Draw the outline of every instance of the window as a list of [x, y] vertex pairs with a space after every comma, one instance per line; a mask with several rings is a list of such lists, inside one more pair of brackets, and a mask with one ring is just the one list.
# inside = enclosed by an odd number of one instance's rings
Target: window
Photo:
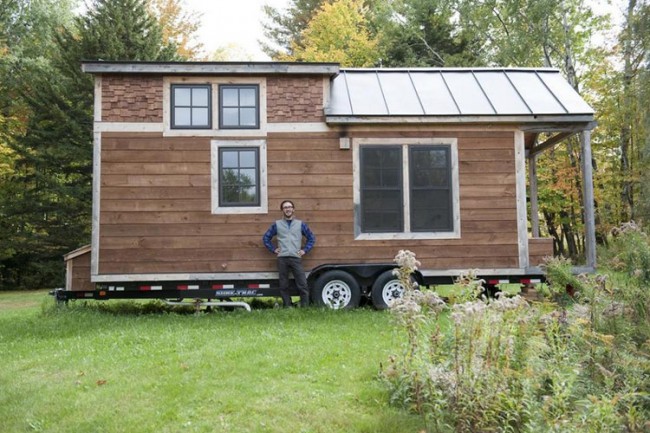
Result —
[[358, 176], [355, 180], [356, 226], [357, 239], [418, 239], [456, 237], [460, 237], [458, 179], [456, 141], [451, 139], [452, 144], [440, 143], [441, 139], [412, 139], [403, 144], [390, 139], [357, 139], [354, 147], [356, 164], [358, 164]]
[[268, 209], [266, 141], [257, 139], [243, 140], [211, 140], [211, 172], [212, 214], [242, 214], [267, 213]]
[[219, 148], [219, 207], [232, 206], [259, 206], [260, 199], [259, 188], [259, 148]]
[[220, 85], [219, 127], [222, 129], [258, 129], [260, 121], [259, 108], [259, 85]]
[[403, 230], [402, 177], [402, 149], [398, 146], [364, 146], [361, 150], [361, 163], [362, 171], [361, 178], [362, 226], [364, 232], [399, 232]]
[[171, 85], [172, 94], [171, 97], [172, 112], [171, 127], [177, 129], [211, 129], [211, 85]]
[[409, 161], [410, 177], [411, 231], [418, 232], [449, 231], [453, 230], [451, 182], [451, 171], [450, 150], [449, 146], [412, 146], [409, 150], [410, 154]]

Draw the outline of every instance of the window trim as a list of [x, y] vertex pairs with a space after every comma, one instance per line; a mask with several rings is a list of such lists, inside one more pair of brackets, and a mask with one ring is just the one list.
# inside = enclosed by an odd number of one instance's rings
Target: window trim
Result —
[[[268, 214], [268, 194], [267, 171], [267, 145], [266, 140], [211, 140], [211, 214]], [[231, 206], [224, 206], [220, 204], [220, 149], [237, 148], [241, 149], [250, 148], [255, 148], [258, 150], [259, 196], [259, 205]]]
[[[223, 83], [218, 85], [218, 95], [219, 99], [218, 106], [219, 114], [218, 119], [219, 130], [258, 130], [260, 126], [260, 91], [259, 84], [229, 83]], [[229, 106], [225, 107], [223, 103], [223, 89], [236, 89], [239, 91], [242, 89], [255, 89], [255, 125], [249, 126], [241, 125], [241, 108], [252, 108], [249, 106], [243, 106], [240, 104], [236, 106]], [[237, 108], [240, 112], [240, 120], [239, 124], [234, 126], [224, 125], [223, 118], [223, 112], [224, 108]]]
[[[208, 130], [212, 129], [212, 85], [204, 83], [172, 83], [170, 86], [170, 128], [176, 130]], [[190, 125], [176, 125], [175, 120], [176, 115], [175, 94], [175, 89], [179, 88], [188, 88], [186, 89], [202, 88], [207, 89], [208, 93], [207, 109], [208, 111], [208, 120], [207, 125], [195, 125], [190, 122]], [[195, 107], [193, 105], [189, 105], [190, 111]]]
[[[355, 210], [354, 217], [355, 240], [405, 240], [428, 239], [457, 239], [461, 238], [460, 227], [460, 199], [457, 138], [353, 138], [352, 142], [353, 158], [353, 197]], [[403, 171], [402, 178], [404, 195], [402, 200], [404, 232], [382, 233], [376, 233], [362, 232], [361, 225], [361, 199], [360, 178], [361, 174], [360, 147], [365, 145], [377, 146], [402, 145], [402, 153]], [[453, 229], [448, 231], [428, 232], [414, 232], [410, 230], [411, 211], [410, 194], [410, 183], [411, 175], [409, 167], [409, 147], [418, 145], [448, 145], [450, 150], [452, 201], [452, 223]]]

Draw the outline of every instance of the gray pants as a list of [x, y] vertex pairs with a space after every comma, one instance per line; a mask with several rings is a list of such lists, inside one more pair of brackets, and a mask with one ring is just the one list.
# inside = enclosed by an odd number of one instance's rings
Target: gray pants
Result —
[[296, 257], [278, 257], [279, 287], [284, 307], [288, 307], [291, 306], [291, 297], [289, 293], [289, 272], [293, 274], [296, 285], [300, 295], [300, 304], [303, 308], [309, 305], [309, 293], [306, 278], [301, 259]]

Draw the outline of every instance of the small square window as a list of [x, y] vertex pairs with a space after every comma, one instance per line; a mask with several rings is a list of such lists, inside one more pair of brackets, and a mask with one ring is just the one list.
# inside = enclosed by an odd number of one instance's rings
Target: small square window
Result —
[[220, 85], [219, 129], [258, 129], [260, 121], [259, 106], [259, 85]]
[[211, 129], [211, 85], [171, 85], [171, 127], [175, 129]]

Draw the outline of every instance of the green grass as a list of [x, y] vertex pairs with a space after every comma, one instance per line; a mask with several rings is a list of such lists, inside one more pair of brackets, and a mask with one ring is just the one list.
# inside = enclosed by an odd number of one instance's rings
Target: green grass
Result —
[[4, 432], [352, 432], [416, 432], [422, 429], [421, 418], [389, 406], [386, 388], [377, 378], [381, 363], [400, 346], [401, 336], [395, 330], [388, 313], [365, 309], [350, 311], [257, 309], [250, 313], [244, 311], [180, 314], [147, 304], [90, 301], [74, 303], [59, 309], [45, 291], [35, 292], [0, 292], [0, 430]]

